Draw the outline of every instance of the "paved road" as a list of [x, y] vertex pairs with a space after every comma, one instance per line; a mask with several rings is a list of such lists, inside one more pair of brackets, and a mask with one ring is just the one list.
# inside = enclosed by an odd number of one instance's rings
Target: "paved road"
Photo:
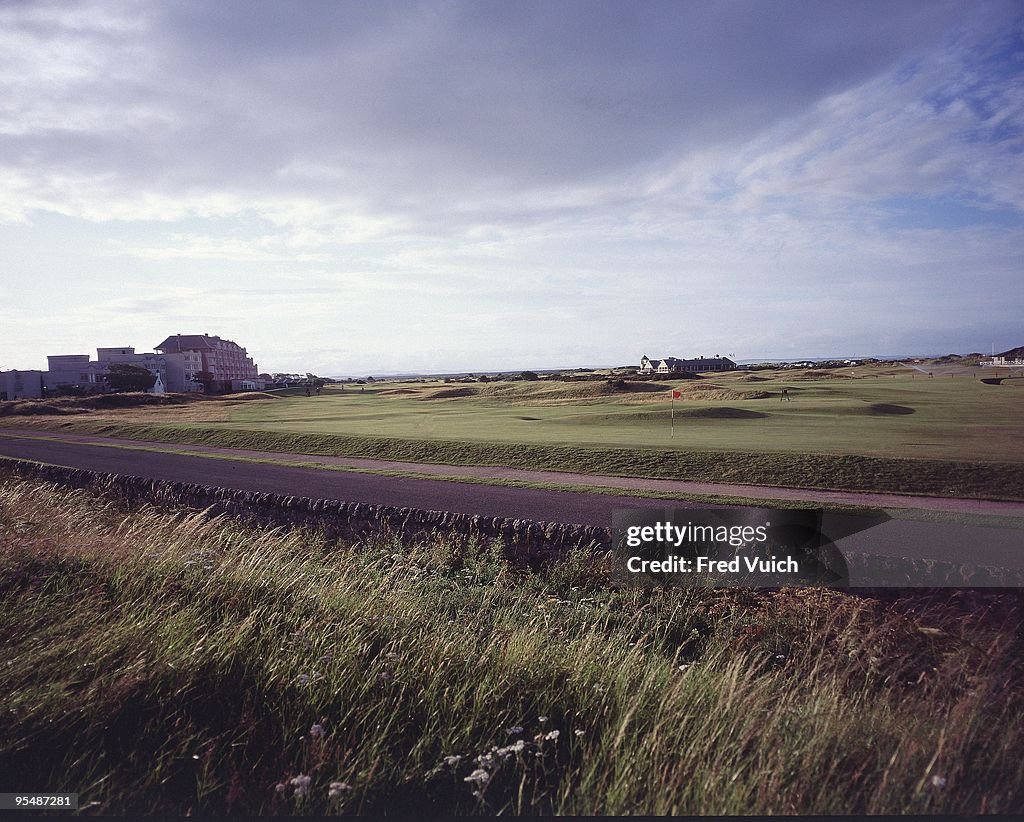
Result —
[[[464, 483], [432, 479], [409, 478], [232, 460], [154, 450], [140, 450], [68, 441], [15, 436], [0, 430], [0, 455], [105, 472], [281, 494], [535, 520], [611, 526], [614, 508], [698, 508], [725, 507], [685, 501]], [[1024, 569], [1024, 530], [904, 520], [892, 520], [837, 542], [840, 550], [881, 556], [929, 558], [962, 563]], [[168, 446], [157, 443], [134, 443], [155, 449]], [[288, 459], [290, 455], [268, 454], [269, 458]]]
[[[405, 507], [527, 519], [539, 521], [557, 521], [611, 527], [611, 509], [618, 507], [712, 507], [690, 502], [627, 497], [408, 478], [239, 461], [146, 450], [135, 450], [51, 440], [12, 437], [0, 431], [0, 455], [105, 472], [246, 490]], [[287, 459], [284, 454], [265, 454], [272, 458]], [[145, 443], [154, 448], [159, 443]]]

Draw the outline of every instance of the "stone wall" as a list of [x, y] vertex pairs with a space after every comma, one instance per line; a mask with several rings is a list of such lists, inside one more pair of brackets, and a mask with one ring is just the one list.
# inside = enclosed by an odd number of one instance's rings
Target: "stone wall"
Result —
[[[249, 524], [313, 528], [329, 538], [356, 541], [380, 534], [394, 535], [406, 544], [438, 534], [482, 541], [501, 540], [510, 558], [535, 565], [561, 556], [573, 549], [605, 553], [613, 548], [613, 533], [609, 528], [462, 514], [254, 492], [96, 472], [0, 457], [0, 472], [48, 482], [64, 487], [85, 489], [135, 505], [149, 504], [162, 508], [208, 510], [212, 515], [227, 514]], [[896, 591], [929, 587], [1024, 589], [1024, 571], [947, 563], [935, 560], [878, 557], [845, 553], [852, 581], [864, 581], [857, 594], [892, 596]]]
[[0, 467], [20, 477], [42, 480], [64, 487], [86, 489], [116, 498], [130, 505], [150, 504], [160, 507], [209, 510], [211, 514], [227, 514], [252, 524], [316, 529], [331, 539], [358, 540], [377, 534], [392, 534], [406, 543], [436, 534], [455, 535], [482, 541], [501, 540], [510, 554], [522, 560], [538, 561], [559, 556], [575, 548], [592, 551], [608, 551], [612, 541], [611, 530], [606, 528], [394, 507], [255, 492], [96, 472], [4, 458], [0, 460]]

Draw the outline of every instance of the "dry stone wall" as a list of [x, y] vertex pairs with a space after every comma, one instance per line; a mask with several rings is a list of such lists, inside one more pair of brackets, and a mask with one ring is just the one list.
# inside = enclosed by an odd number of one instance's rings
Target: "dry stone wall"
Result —
[[[0, 457], [0, 473], [45, 481], [64, 487], [86, 489], [134, 506], [146, 504], [173, 509], [209, 510], [212, 515], [227, 514], [249, 524], [313, 528], [329, 538], [355, 542], [380, 534], [393, 535], [407, 544], [439, 534], [484, 542], [501, 540], [510, 559], [536, 564], [556, 559], [573, 549], [603, 553], [613, 549], [613, 534], [609, 528], [394, 507], [255, 492], [97, 472]], [[925, 586], [1024, 589], [1024, 571], [955, 564], [933, 560], [878, 557], [846, 553], [852, 580], [887, 580], [886, 588], [862, 587], [856, 593], [889, 597], [898, 591]]]
[[88, 489], [120, 500], [130, 505], [151, 504], [161, 507], [209, 510], [211, 514], [227, 514], [252, 524], [312, 528], [333, 539], [360, 540], [378, 534], [392, 534], [406, 543], [436, 534], [456, 535], [481, 541], [501, 540], [509, 553], [520, 559], [534, 561], [554, 558], [576, 548], [592, 551], [608, 551], [612, 542], [611, 530], [607, 528], [395, 507], [247, 491], [97, 472], [3, 458], [0, 464], [10, 472], [22, 477], [42, 480], [64, 487]]

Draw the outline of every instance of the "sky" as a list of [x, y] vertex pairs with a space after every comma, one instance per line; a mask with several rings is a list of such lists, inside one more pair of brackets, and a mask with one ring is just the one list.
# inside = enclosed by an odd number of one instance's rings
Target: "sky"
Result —
[[1020, 2], [829, 2], [478, 0], [471, 2], [29, 2], [0, 0], [0, 369], [46, 369], [46, 356], [127, 345], [146, 352], [171, 333], [216, 333], [246, 347], [262, 370], [344, 375], [622, 365], [650, 357], [730, 355], [735, 359], [989, 352], [1024, 344], [1024, 8]]

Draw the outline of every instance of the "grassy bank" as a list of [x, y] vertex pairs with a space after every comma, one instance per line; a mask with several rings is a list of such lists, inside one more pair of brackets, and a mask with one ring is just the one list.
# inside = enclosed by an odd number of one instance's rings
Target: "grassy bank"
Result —
[[1024, 465], [1013, 463], [970, 462], [825, 454], [757, 453], [585, 447], [581, 446], [410, 439], [332, 434], [304, 434], [210, 426], [202, 423], [182, 425], [77, 419], [58, 422], [35, 420], [17, 426], [160, 442], [198, 444], [273, 452], [356, 457], [456, 465], [486, 465], [610, 475], [836, 490], [880, 491], [941, 496], [1024, 500]]
[[0, 633], [6, 665], [1, 667], [0, 790], [76, 791], [98, 811], [112, 813], [436, 812], [441, 813], [1004, 813], [1022, 810], [1024, 743], [1019, 598], [949, 592], [881, 602], [829, 591], [713, 592], [612, 590], [600, 566], [578, 557], [543, 574], [518, 573], [493, 547], [436, 542], [412, 550], [382, 539], [359, 546], [328, 545], [314, 534], [246, 531], [228, 521], [145, 510], [128, 513], [87, 494], [8, 480], [0, 489]]

